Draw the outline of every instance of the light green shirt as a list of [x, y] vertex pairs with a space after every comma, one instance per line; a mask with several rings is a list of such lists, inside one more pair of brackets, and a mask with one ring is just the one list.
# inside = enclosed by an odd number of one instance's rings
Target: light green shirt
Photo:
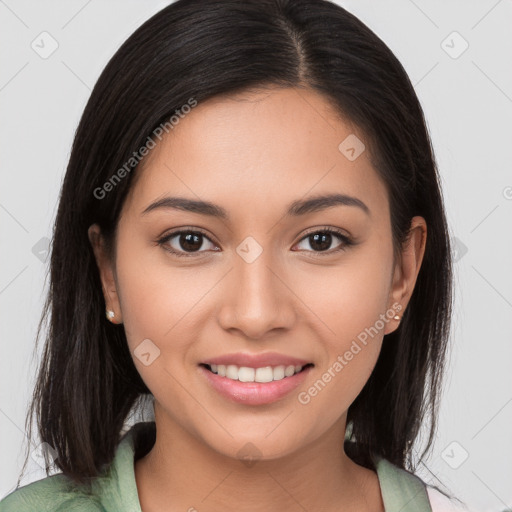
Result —
[[[134, 454], [140, 434], [151, 422], [141, 422], [132, 427], [122, 438], [118, 446], [113, 463], [103, 475], [94, 479], [91, 494], [76, 486], [62, 474], [53, 475], [21, 487], [11, 493], [0, 502], [0, 512], [142, 512], [139, 502], [134, 471]], [[432, 512], [425, 484], [420, 478], [394, 465], [382, 458], [376, 456], [375, 465], [386, 512]]]

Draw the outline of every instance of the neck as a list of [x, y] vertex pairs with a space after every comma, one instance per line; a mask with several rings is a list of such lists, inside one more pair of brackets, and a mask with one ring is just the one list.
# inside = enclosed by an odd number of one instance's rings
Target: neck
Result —
[[190, 434], [165, 415], [157, 415], [155, 411], [157, 429], [155, 444], [148, 454], [135, 462], [135, 474], [142, 510], [149, 512], [163, 510], [200, 511], [226, 511], [269, 512], [287, 510], [356, 511], [360, 512], [364, 510], [384, 511], [377, 476], [374, 472], [356, 464], [344, 453], [343, 446], [346, 417], [341, 418], [323, 437], [304, 447], [298, 452], [273, 460], [240, 460], [220, 454]]

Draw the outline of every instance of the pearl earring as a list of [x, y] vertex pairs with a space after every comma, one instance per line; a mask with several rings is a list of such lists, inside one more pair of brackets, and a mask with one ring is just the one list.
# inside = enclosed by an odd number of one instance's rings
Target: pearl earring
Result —
[[400, 321], [400, 317], [398, 314], [393, 317], [394, 319], [395, 320]]
[[106, 310], [106, 318], [110, 321], [115, 324], [116, 322], [112, 319], [114, 319], [115, 315], [114, 311], [110, 310]]

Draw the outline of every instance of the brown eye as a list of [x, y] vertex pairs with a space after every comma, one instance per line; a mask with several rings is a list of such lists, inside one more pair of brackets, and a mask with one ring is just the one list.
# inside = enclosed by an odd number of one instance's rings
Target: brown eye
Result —
[[166, 250], [177, 256], [194, 256], [194, 253], [205, 253], [209, 242], [214, 248], [216, 247], [206, 235], [201, 232], [189, 230], [170, 233], [157, 242]]
[[199, 250], [203, 244], [203, 235], [194, 233], [189, 233], [185, 234], [181, 234], [177, 235], [178, 239], [178, 244], [180, 248], [188, 252], [194, 252]]
[[[299, 243], [298, 247], [305, 242], [309, 247], [302, 247], [302, 250], [306, 250], [310, 252], [315, 252], [320, 253], [325, 252], [329, 254], [342, 250], [353, 244], [350, 238], [338, 231], [331, 228], [327, 228], [312, 232], [304, 237]], [[338, 243], [332, 247], [336, 242], [338, 239]]]

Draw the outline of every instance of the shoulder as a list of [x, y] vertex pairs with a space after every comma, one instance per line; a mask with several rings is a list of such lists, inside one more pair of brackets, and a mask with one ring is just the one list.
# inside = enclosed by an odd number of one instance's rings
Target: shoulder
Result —
[[143, 454], [154, 441], [155, 433], [155, 422], [142, 422], [134, 425], [121, 438], [112, 464], [108, 467], [98, 476], [92, 480], [89, 486], [76, 484], [69, 478], [61, 473], [50, 476], [17, 489], [0, 501], [0, 512], [104, 512], [112, 510], [133, 511], [140, 512], [140, 508], [134, 472], [134, 458], [139, 452]]
[[70, 511], [77, 512], [103, 512], [104, 510], [99, 499], [93, 495], [78, 489], [62, 474], [56, 474], [26, 485], [15, 490], [4, 498], [0, 503], [0, 512], [66, 512]]
[[409, 510], [417, 512], [471, 512], [461, 504], [457, 503], [455, 499], [450, 498], [433, 486], [428, 485], [418, 476], [393, 464], [389, 461], [378, 456], [374, 458], [381, 488], [383, 499], [387, 510], [395, 510], [397, 506], [404, 512]]
[[390, 510], [399, 510], [402, 512], [434, 512], [431, 507], [425, 484], [418, 476], [410, 472], [395, 465], [386, 459], [374, 454], [373, 459], [380, 484], [382, 497], [386, 511]]

